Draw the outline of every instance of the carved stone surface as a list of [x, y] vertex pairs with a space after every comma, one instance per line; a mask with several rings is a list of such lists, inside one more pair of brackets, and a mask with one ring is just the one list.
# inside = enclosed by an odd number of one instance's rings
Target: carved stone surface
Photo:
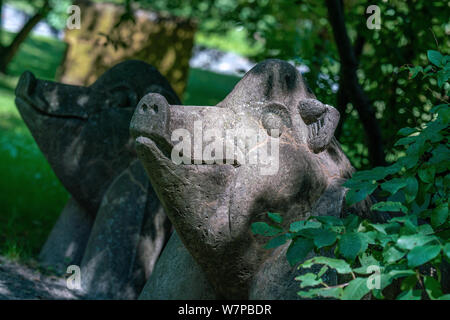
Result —
[[89, 213], [95, 215], [105, 191], [112, 181], [136, 156], [133, 142], [129, 135], [129, 124], [136, 105], [145, 94], [151, 92], [160, 93], [173, 103], [180, 103], [178, 98], [162, 75], [153, 67], [141, 61], [128, 61], [117, 65], [106, 72], [92, 85], [88, 87], [74, 86], [36, 79], [30, 72], [25, 72], [21, 77], [16, 89], [16, 103], [21, 115], [41, 150], [59, 179], [75, 200]]
[[140, 300], [213, 300], [218, 298], [206, 277], [204, 273], [184, 246], [176, 232], [173, 233], [163, 252], [157, 262], [152, 274], [141, 293], [139, 297]]
[[141, 164], [136, 160], [113, 181], [104, 197], [96, 219], [81, 263], [82, 277], [82, 287], [90, 297], [97, 299], [136, 299], [152, 271], [155, 264], [167, 240], [170, 229], [170, 224], [160, 204], [149, 183]]
[[70, 198], [59, 217], [40, 253], [39, 258], [46, 266], [51, 267], [57, 271], [64, 272], [69, 264], [78, 264], [81, 262], [91, 231], [94, 220], [94, 216], [89, 214], [72, 198]]
[[[278, 250], [267, 250], [263, 248], [267, 239], [251, 234], [250, 223], [267, 220], [266, 211], [281, 213], [284, 227], [295, 221], [305, 219], [311, 215], [341, 215], [345, 190], [341, 185], [342, 181], [350, 176], [353, 169], [333, 135], [339, 119], [339, 114], [334, 108], [317, 101], [306, 85], [300, 73], [288, 63], [278, 60], [266, 60], [249, 71], [228, 96], [215, 107], [185, 106], [172, 106], [159, 94], [149, 94], [141, 100], [131, 121], [131, 131], [136, 140], [138, 153], [153, 186], [180, 238], [211, 284], [217, 296], [229, 299], [261, 299], [285, 296], [287, 288], [292, 287], [292, 268], [288, 266], [284, 255]], [[232, 154], [222, 152], [220, 144], [214, 151], [213, 158], [223, 160], [224, 164], [212, 163], [196, 150], [195, 133], [204, 132], [217, 129], [220, 141], [229, 141], [225, 131], [231, 128], [242, 134], [251, 129], [262, 136], [262, 140], [249, 140], [244, 148], [238, 141], [247, 138], [237, 135], [237, 147]], [[249, 157], [255, 150], [259, 151], [270, 146], [272, 161], [278, 160], [277, 170], [265, 170], [271, 163], [245, 161], [242, 154]], [[183, 129], [192, 134], [182, 138], [190, 140], [193, 151], [183, 149], [182, 157], [171, 139], [178, 129]], [[211, 141], [205, 139], [200, 142], [202, 150], [206, 150]], [[172, 273], [181, 268], [166, 269], [167, 277], [175, 277]], [[181, 164], [173, 163], [174, 154], [184, 160]], [[269, 286], [281, 286], [285, 288], [264, 288], [265, 283]], [[279, 157], [273, 149], [272, 145], [278, 145]], [[161, 285], [167, 285], [161, 280]]]
[[[16, 90], [16, 104], [31, 133], [56, 174], [72, 198], [51, 233], [40, 255], [43, 264], [64, 271], [69, 264], [80, 265], [83, 255], [87, 273], [96, 270], [95, 274], [86, 274], [87, 294], [98, 294], [103, 297], [136, 297], [150, 274], [156, 259], [170, 234], [170, 223], [162, 212], [160, 204], [148, 183], [141, 165], [137, 160], [133, 142], [129, 134], [129, 123], [138, 101], [148, 92], [158, 92], [174, 103], [180, 103], [177, 96], [163, 76], [153, 67], [143, 62], [131, 60], [117, 65], [105, 73], [90, 87], [80, 87], [36, 79], [31, 73], [25, 72], [21, 77]], [[102, 272], [110, 275], [109, 281], [115, 284], [103, 286], [103, 276], [96, 266], [104, 268]], [[126, 286], [127, 281], [132, 289], [114, 290]]]

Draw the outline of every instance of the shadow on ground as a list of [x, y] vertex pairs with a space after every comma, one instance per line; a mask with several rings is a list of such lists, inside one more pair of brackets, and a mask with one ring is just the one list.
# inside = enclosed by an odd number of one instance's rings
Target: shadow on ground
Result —
[[74, 291], [69, 290], [66, 286], [66, 279], [52, 275], [46, 275], [33, 268], [10, 261], [0, 256], [0, 300], [33, 299], [44, 300], [65, 300], [67, 299], [78, 300], [82, 298], [82, 296]]

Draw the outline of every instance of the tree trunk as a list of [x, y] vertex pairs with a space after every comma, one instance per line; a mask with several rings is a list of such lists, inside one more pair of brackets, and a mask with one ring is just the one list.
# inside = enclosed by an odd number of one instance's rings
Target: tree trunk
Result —
[[[342, 69], [342, 65], [340, 69], [340, 73], [339, 88], [337, 94], [337, 102], [336, 106], [341, 116], [340, 121], [335, 131], [335, 136], [338, 140], [342, 133], [343, 125], [347, 117], [346, 108], [350, 101], [350, 97], [348, 96], [344, 87], [345, 83], [343, 80]], [[365, 41], [364, 37], [358, 34], [355, 41], [354, 50], [356, 59], [358, 60], [362, 53], [363, 48]]]
[[380, 126], [375, 116], [375, 112], [368, 98], [360, 85], [356, 74], [358, 63], [346, 29], [342, 4], [340, 0], [325, 0], [328, 11], [329, 20], [332, 27], [333, 33], [341, 61], [341, 72], [344, 89], [350, 100], [352, 102], [358, 113], [364, 129], [368, 144], [369, 160], [372, 166], [379, 166], [385, 164], [385, 156]]
[[27, 21], [20, 31], [16, 35], [12, 41], [8, 46], [2, 47], [0, 49], [0, 72], [6, 73], [7, 67], [14, 57], [18, 50], [20, 46], [27, 37], [34, 27], [46, 16], [49, 11], [50, 7], [48, 1], [46, 1], [41, 9], [33, 16]]

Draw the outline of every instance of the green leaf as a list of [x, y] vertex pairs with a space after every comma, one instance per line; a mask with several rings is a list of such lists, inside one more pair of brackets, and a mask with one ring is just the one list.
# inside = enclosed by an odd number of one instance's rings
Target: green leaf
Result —
[[428, 235], [418, 234], [415, 234], [411, 235], [404, 235], [402, 236], [398, 239], [396, 245], [397, 243], [398, 248], [408, 250], [412, 250], [413, 248], [422, 246], [432, 241], [436, 241], [436, 237]]
[[444, 177], [440, 177], [439, 176], [440, 180], [438, 184], [438, 179], [436, 179], [436, 187], [440, 188], [438, 189], [443, 189], [445, 185], [446, 186], [449, 186], [450, 184], [450, 173], [443, 178]]
[[430, 299], [433, 300], [437, 299], [443, 295], [440, 283], [435, 279], [429, 276], [424, 276], [424, 281], [425, 289]]
[[402, 291], [406, 291], [414, 289], [418, 281], [417, 275], [415, 274], [410, 276], [409, 276], [404, 279], [403, 280], [401, 284], [400, 288]]
[[348, 188], [351, 189], [358, 189], [358, 190], [363, 187], [368, 183], [366, 180], [358, 180], [354, 178], [346, 180], [343, 186]]
[[[407, 169], [413, 168], [418, 162], [419, 160], [419, 156], [416, 154], [408, 154], [408, 155], [403, 157], [398, 160], [399, 165], [403, 166]], [[417, 139], [417, 137], [409, 137], [407, 138], [412, 138], [415, 142]], [[408, 151], [411, 150], [412, 147], [409, 148]]]
[[437, 300], [450, 300], [450, 294], [445, 294], [447, 295], [444, 295], [438, 298]]
[[318, 278], [322, 277], [323, 273], [324, 275], [326, 271], [327, 272], [329, 268], [327, 267], [329, 266], [323, 265], [318, 274], [317, 275]]
[[418, 170], [418, 173], [419, 177], [423, 182], [428, 183], [433, 183], [435, 174], [436, 171], [434, 166], [430, 166], [428, 167], [422, 168]]
[[359, 256], [359, 260], [362, 266], [368, 266], [379, 265], [379, 263], [377, 259], [372, 255], [371, 254], [363, 253], [363, 254]]
[[[448, 160], [450, 157], [450, 152], [449, 148], [441, 144], [435, 148], [432, 152], [433, 156], [431, 158], [428, 162], [430, 164], [439, 164], [443, 163], [447, 169], [449, 164]], [[441, 171], [437, 170], [438, 174]]]
[[383, 290], [390, 285], [393, 281], [394, 280], [400, 278], [407, 278], [413, 275], [416, 276], [416, 272], [414, 270], [408, 269], [399, 269], [397, 268], [408, 267], [405, 265], [392, 265], [389, 267], [394, 267], [394, 270], [392, 270], [386, 273], [386, 272], [381, 274], [380, 287], [381, 290]]
[[446, 257], [450, 259], [450, 243], [447, 243], [444, 245], [443, 252], [446, 256]]
[[449, 104], [442, 104], [435, 106], [429, 111], [432, 113], [437, 113], [440, 118], [441, 118], [443, 123], [447, 125], [450, 120], [450, 111]]
[[395, 163], [391, 165], [386, 167], [380, 167], [383, 171], [383, 176], [382, 178], [376, 177], [379, 178], [375, 180], [380, 180], [385, 178], [385, 177], [389, 175], [393, 175], [401, 171], [403, 166], [397, 163]]
[[379, 266], [379, 264], [377, 260], [375, 263], [371, 265], [367, 265], [356, 268], [353, 268], [353, 272], [359, 274], [367, 275], [371, 275], [375, 273], [378, 270], [373, 268], [374, 267], [378, 267], [379, 270], [383, 269]]
[[401, 293], [397, 296], [397, 300], [421, 300], [421, 291], [419, 290], [409, 290]]
[[268, 217], [273, 221], [277, 223], [282, 223], [283, 220], [280, 214], [278, 213], [274, 213], [268, 212]]
[[346, 197], [346, 201], [347, 205], [352, 205], [359, 202], [363, 200], [369, 195], [376, 189], [377, 185], [376, 183], [366, 183], [362, 188], [357, 191], [355, 189], [351, 189], [347, 192]]
[[417, 129], [415, 128], [405, 127], [401, 129], [400, 129], [397, 134], [403, 136], [408, 136], [413, 133], [417, 132]]
[[440, 133], [442, 131], [446, 129], [447, 128], [447, 124], [446, 124], [441, 121], [440, 122], [438, 117], [437, 121], [432, 121], [428, 123], [422, 133], [422, 134], [426, 140], [429, 140], [434, 143], [435, 142], [440, 142], [443, 137]]
[[367, 275], [369, 274], [372, 273], [367, 271], [370, 270], [367, 266], [360, 266], [362, 267], [354, 268], [353, 267], [353, 272], [357, 274], [360, 274]]
[[380, 211], [397, 212], [402, 212], [407, 213], [408, 209], [400, 202], [387, 201], [385, 202], [379, 202], [373, 205], [372, 205], [371, 209], [374, 210]]
[[266, 249], [271, 249], [276, 248], [284, 244], [285, 244], [288, 239], [288, 238], [285, 233], [270, 240], [265, 246]]
[[385, 224], [369, 224], [369, 226], [373, 227], [375, 230], [385, 235], [389, 234], [387, 229], [389, 229], [394, 225], [391, 223], [387, 223]]
[[[414, 270], [408, 269], [395, 269], [388, 272], [387, 275], [393, 279], [400, 278], [413, 275], [416, 275], [416, 273]], [[395, 266], [398, 267], [402, 267], [401, 265], [399, 266]], [[406, 267], [405, 265], [404, 267]]]
[[396, 248], [397, 247], [391, 246], [383, 252], [383, 257], [387, 263], [393, 263], [399, 260], [405, 256], [406, 254], [406, 252], [399, 250]]
[[441, 71], [437, 72], [437, 83], [439, 88], [443, 88], [441, 87], [445, 84], [444, 83], [448, 81], [450, 72], [448, 71], [450, 70], [439, 70]]
[[406, 179], [400, 178], [395, 178], [381, 184], [381, 188], [384, 190], [388, 191], [391, 194], [395, 194], [397, 191], [406, 186], [407, 182]]
[[267, 223], [263, 222], [256, 222], [251, 224], [251, 230], [254, 234], [266, 236], [270, 236], [269, 237], [277, 235], [283, 231], [281, 228], [269, 225]]
[[343, 289], [339, 287], [336, 287], [332, 288], [315, 288], [305, 291], [301, 291], [297, 293], [300, 297], [305, 298], [318, 298], [316, 297], [331, 298], [340, 299], [343, 292]]
[[433, 259], [439, 254], [441, 250], [441, 246], [439, 245], [425, 245], [423, 246], [415, 247], [409, 252], [407, 256], [408, 262], [408, 266], [412, 267], [416, 267], [424, 264]]
[[340, 219], [334, 216], [316, 216], [315, 219], [319, 221], [325, 225], [334, 226], [343, 226], [343, 221]]
[[344, 220], [344, 225], [347, 231], [353, 230], [357, 228], [359, 224], [359, 217], [353, 214], [349, 214]]
[[433, 66], [431, 65], [429, 65], [424, 68], [424, 73], [427, 73], [433, 69]]
[[434, 232], [433, 228], [428, 224], [424, 224], [420, 226], [418, 226], [418, 231], [420, 234], [427, 235], [433, 234]]
[[335, 270], [340, 274], [347, 274], [351, 273], [352, 270], [349, 264], [342, 259], [338, 259], [325, 257], [315, 257], [306, 261], [299, 266], [302, 268], [309, 268], [316, 264], [322, 264], [327, 266]]
[[441, 53], [437, 51], [433, 50], [428, 50], [427, 53], [428, 58], [430, 62], [434, 64], [435, 66], [440, 67], [442, 66], [442, 61], [443, 57]]
[[295, 233], [296, 233], [303, 229], [310, 228], [317, 228], [321, 227], [321, 223], [320, 222], [312, 221], [308, 221], [304, 220], [302, 221], [298, 221], [291, 223], [289, 231]]
[[380, 234], [378, 237], [379, 244], [383, 247], [387, 246], [389, 244], [394, 243], [396, 242], [398, 238], [398, 234], [397, 234], [393, 233], [395, 234], [383, 235], [385, 234]]
[[448, 215], [448, 203], [444, 203], [439, 206], [433, 209], [433, 210], [431, 214], [431, 222], [434, 227], [440, 226], [441, 225], [447, 221]]
[[450, 105], [450, 104], [438, 104], [440, 105], [433, 106], [431, 110], [429, 111], [432, 113], [438, 113], [442, 110], [443, 110], [447, 109]]
[[403, 215], [405, 216], [396, 217], [391, 219], [390, 221], [393, 222], [397, 222], [405, 224], [409, 222], [409, 223], [413, 223], [415, 226], [417, 223], [417, 217], [412, 215]]
[[398, 222], [404, 225], [402, 227], [399, 231], [401, 234], [405, 234], [418, 233], [417, 220], [415, 216], [411, 215], [407, 215], [403, 217], [399, 217], [391, 219], [392, 222]]
[[417, 194], [418, 190], [418, 183], [416, 178], [411, 176], [406, 179], [406, 185], [404, 189], [405, 197], [407, 203], [408, 203], [412, 202], [415, 198]]
[[312, 273], [306, 273], [308, 274], [297, 276], [294, 280], [301, 281], [300, 286], [302, 288], [320, 285], [323, 281], [314, 274]]
[[345, 287], [342, 295], [342, 299], [345, 300], [360, 300], [371, 291], [371, 290], [367, 284], [368, 279], [366, 278], [357, 278], [349, 282], [349, 284]]
[[299, 262], [304, 260], [308, 254], [314, 247], [313, 241], [311, 239], [299, 238], [298, 238], [293, 241], [292, 242], [288, 249], [286, 254], [288, 262], [289, 262], [291, 266], [293, 266]]
[[[378, 290], [383, 290], [391, 284], [394, 279], [392, 275], [388, 274], [381, 273], [380, 285], [380, 289]], [[376, 291], [375, 289], [374, 291]]]
[[410, 144], [416, 141], [417, 138], [413, 136], [407, 136], [409, 137], [405, 137], [398, 139], [394, 145], [395, 146], [405, 146]]
[[335, 232], [325, 229], [319, 229], [318, 232], [314, 238], [314, 243], [317, 248], [320, 248], [332, 245], [335, 242], [337, 238], [337, 234]]
[[376, 289], [375, 288], [372, 292], [374, 298], [375, 296], [375, 299], [380, 300], [384, 300], [385, 298], [382, 293], [382, 290]]
[[409, 70], [411, 79], [414, 79], [417, 75], [419, 72], [423, 72], [423, 68], [420, 66], [416, 66], [412, 67], [409, 67]]
[[377, 241], [378, 236], [377, 232], [373, 231], [371, 231], [367, 232], [361, 233], [361, 236], [363, 236], [368, 244], [376, 244], [376, 239]]
[[318, 228], [305, 228], [294, 234], [297, 236], [299, 236], [311, 239], [313, 240], [322, 229]]
[[370, 170], [363, 170], [353, 173], [351, 180], [358, 180], [362, 181], [363, 180], [367, 180], [367, 181], [384, 179], [388, 174], [385, 167], [376, 167]]
[[351, 232], [352, 233], [347, 233], [341, 236], [340, 240], [339, 241], [339, 251], [343, 257], [347, 259], [354, 260], [363, 247], [363, 244], [361, 238], [357, 233]]

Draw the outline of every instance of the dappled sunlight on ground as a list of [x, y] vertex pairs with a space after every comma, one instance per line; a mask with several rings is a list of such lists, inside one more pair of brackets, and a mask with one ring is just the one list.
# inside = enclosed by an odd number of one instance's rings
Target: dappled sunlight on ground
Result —
[[33, 268], [13, 262], [9, 261], [3, 257], [0, 257], [0, 300], [29, 299], [80, 299], [81, 297], [76, 291], [72, 291], [67, 288], [66, 279], [63, 277], [58, 277], [49, 274], [47, 275], [35, 269], [35, 265]]

